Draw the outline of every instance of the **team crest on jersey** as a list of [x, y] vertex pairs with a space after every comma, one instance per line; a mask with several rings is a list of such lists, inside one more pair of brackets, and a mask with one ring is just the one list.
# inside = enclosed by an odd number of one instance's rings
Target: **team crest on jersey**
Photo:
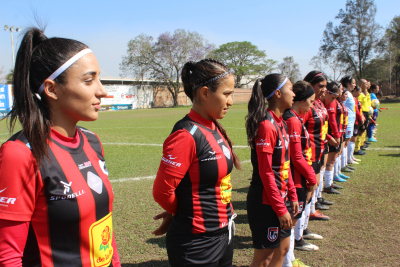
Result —
[[224, 154], [227, 159], [231, 159], [231, 153], [229, 149], [224, 145], [222, 145], [223, 151]]
[[304, 205], [304, 202], [300, 202], [299, 200], [299, 213], [301, 213], [303, 209]]
[[267, 236], [269, 241], [273, 242], [277, 240], [278, 236], [278, 234], [279, 228], [277, 227], [269, 227], [268, 230], [268, 236]]
[[100, 177], [93, 173], [89, 171], [87, 174], [87, 182], [89, 187], [94, 191], [99, 194], [103, 193], [102, 192], [103, 187], [103, 183]]

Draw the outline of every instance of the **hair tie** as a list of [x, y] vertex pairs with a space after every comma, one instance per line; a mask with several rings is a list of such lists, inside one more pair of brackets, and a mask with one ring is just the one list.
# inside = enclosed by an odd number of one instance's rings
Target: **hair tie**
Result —
[[[53, 81], [55, 79], [69, 67], [79, 59], [85, 55], [91, 52], [93, 52], [89, 49], [84, 49], [78, 53], [62, 65], [46, 79], [44, 80], [51, 80]], [[43, 82], [40, 87], [38, 91], [38, 94], [41, 95], [44, 89], [44, 82]]]
[[278, 88], [276, 89], [268, 96], [265, 98], [267, 99], [271, 98], [277, 90], [280, 90], [284, 85], [288, 79], [289, 78], [285, 77], [284, 81], [280, 84]]
[[318, 76], [323, 75], [323, 72], [321, 72], [317, 74], [311, 79], [313, 79]]

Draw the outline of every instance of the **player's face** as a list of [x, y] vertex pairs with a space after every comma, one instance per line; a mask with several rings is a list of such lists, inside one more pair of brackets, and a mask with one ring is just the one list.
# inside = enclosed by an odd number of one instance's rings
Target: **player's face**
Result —
[[293, 86], [290, 80], [288, 80], [283, 87], [283, 89], [281, 92], [281, 99], [285, 109], [292, 107], [294, 100], [293, 102], [295, 95], [293, 91]]
[[346, 101], [347, 97], [347, 93], [348, 92], [344, 93], [341, 95], [341, 99], [342, 101]]
[[328, 92], [324, 99], [324, 104], [327, 105], [333, 102], [338, 96], [336, 94], [330, 93]]
[[350, 91], [354, 90], [355, 86], [356, 86], [356, 82], [355, 79], [352, 79], [351, 83], [348, 83], [348, 90]]
[[313, 104], [315, 100], [315, 94], [313, 95], [306, 100], [304, 101], [302, 101], [300, 109], [301, 113], [304, 114], [308, 112], [313, 105]]
[[227, 113], [230, 105], [231, 107], [233, 103], [233, 99], [232, 97], [234, 89], [235, 80], [233, 75], [229, 74], [222, 82], [215, 92], [211, 92], [210, 96], [207, 100], [206, 107], [206, 113], [212, 118], [216, 119], [220, 119], [224, 118], [226, 113]]
[[57, 95], [58, 100], [57, 103], [57, 107], [62, 114], [64, 118], [72, 122], [85, 121], [92, 121], [98, 119], [98, 112], [100, 109], [101, 98], [106, 97], [107, 93], [99, 80], [100, 69], [96, 58], [93, 53], [89, 53], [78, 60], [69, 68], [66, 74], [65, 84], [58, 90]]
[[327, 81], [325, 80], [323, 81], [322, 81], [313, 85], [313, 88], [315, 92], [316, 98], [319, 99], [325, 95], [327, 88]]

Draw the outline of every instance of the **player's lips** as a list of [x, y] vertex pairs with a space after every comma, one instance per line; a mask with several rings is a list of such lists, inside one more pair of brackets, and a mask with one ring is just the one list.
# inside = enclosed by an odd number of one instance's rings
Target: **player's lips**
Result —
[[101, 102], [100, 102], [93, 104], [94, 107], [99, 110], [101, 107]]

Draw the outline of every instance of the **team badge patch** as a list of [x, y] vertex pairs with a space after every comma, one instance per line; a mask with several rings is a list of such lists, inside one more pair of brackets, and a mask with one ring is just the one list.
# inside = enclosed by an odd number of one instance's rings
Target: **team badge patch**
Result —
[[103, 193], [102, 192], [103, 187], [103, 183], [100, 177], [93, 173], [89, 171], [87, 174], [87, 182], [89, 187], [94, 191], [99, 194]]
[[301, 213], [303, 209], [304, 203], [305, 202], [299, 202], [299, 213]]
[[268, 240], [272, 242], [276, 241], [278, 237], [278, 233], [279, 229], [278, 227], [269, 227], [268, 230]]
[[229, 149], [224, 145], [222, 145], [224, 155], [225, 155], [227, 159], [231, 159], [231, 154]]

